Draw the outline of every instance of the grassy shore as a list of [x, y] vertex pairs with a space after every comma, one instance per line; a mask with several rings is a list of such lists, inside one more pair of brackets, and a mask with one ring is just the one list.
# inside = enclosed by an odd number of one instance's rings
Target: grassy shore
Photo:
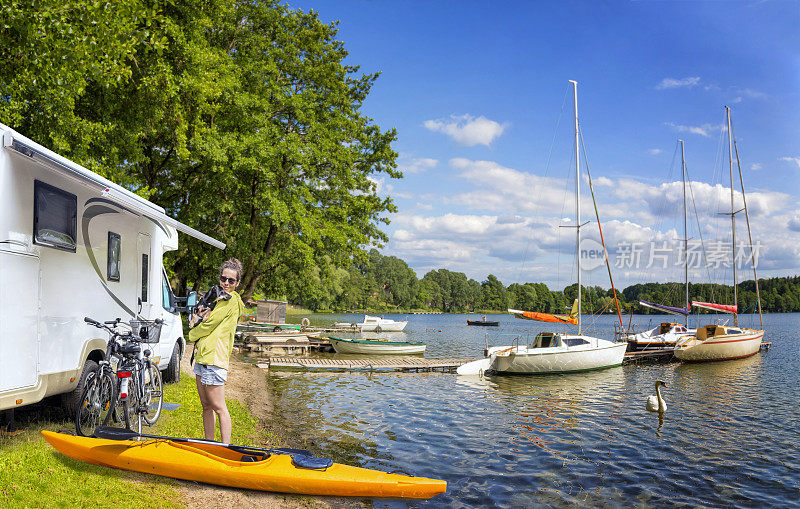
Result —
[[[179, 482], [171, 479], [102, 467], [71, 459], [55, 451], [41, 436], [40, 430], [74, 430], [74, 425], [60, 409], [43, 405], [18, 411], [18, 426], [22, 431], [12, 436], [0, 435], [0, 507], [119, 507], [184, 507], [183, 497], [179, 489]], [[203, 437], [201, 408], [194, 379], [184, 373], [179, 383], [164, 385], [164, 401], [182, 405], [174, 411], [164, 411], [156, 426], [143, 430], [147, 433], [189, 437]], [[258, 421], [240, 402], [228, 399], [228, 407], [234, 423], [233, 443], [260, 444], [273, 441], [258, 427]]]

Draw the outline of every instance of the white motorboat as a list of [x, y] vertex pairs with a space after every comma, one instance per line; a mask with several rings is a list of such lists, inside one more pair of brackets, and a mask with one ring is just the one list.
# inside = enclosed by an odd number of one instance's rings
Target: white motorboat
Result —
[[393, 341], [386, 339], [350, 339], [329, 337], [331, 344], [337, 353], [350, 354], [373, 354], [375, 355], [420, 354], [424, 353], [427, 344], [420, 342], [403, 342]]
[[683, 324], [671, 322], [665, 322], [656, 327], [640, 333], [628, 335], [627, 340], [632, 349], [659, 348], [672, 348], [683, 336], [692, 336], [696, 333], [696, 329], [689, 329]]
[[569, 315], [561, 315], [509, 309], [509, 313], [519, 318], [548, 322], [577, 325], [577, 334], [546, 332], [539, 333], [531, 344], [526, 345], [500, 346], [487, 349], [486, 358], [471, 362], [459, 367], [456, 372], [461, 375], [478, 374], [485, 372], [527, 374], [564, 373], [586, 371], [621, 366], [628, 342], [615, 342], [584, 335], [581, 331], [581, 252], [580, 187], [581, 177], [579, 167], [579, 129], [577, 109], [577, 82], [571, 81], [573, 85], [575, 112], [576, 210], [576, 229], [577, 297], [575, 305]]
[[375, 316], [365, 315], [364, 321], [355, 325], [363, 332], [373, 331], [376, 332], [398, 332], [403, 331], [408, 322], [406, 321], [398, 321]]

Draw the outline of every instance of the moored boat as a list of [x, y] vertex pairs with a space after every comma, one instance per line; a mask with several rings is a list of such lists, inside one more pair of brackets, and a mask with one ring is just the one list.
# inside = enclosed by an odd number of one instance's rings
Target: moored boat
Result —
[[304, 463], [303, 451], [295, 451], [287, 454], [271, 453], [261, 455], [243, 454], [221, 444], [183, 442], [175, 440], [122, 441], [75, 436], [43, 430], [42, 435], [58, 451], [72, 458], [100, 465], [181, 479], [225, 486], [275, 492], [335, 496], [409, 498], [426, 499], [446, 491], [446, 481], [383, 472], [329, 462], [318, 465]]
[[[708, 325], [698, 328], [696, 334], [680, 341], [674, 351], [675, 357], [685, 362], [697, 362], [720, 361], [744, 358], [755, 354], [760, 350], [764, 335], [764, 330], [739, 327], [738, 316], [738, 285], [736, 259], [736, 214], [744, 210], [751, 249], [751, 260], [754, 260], [748, 210], [737, 148], [736, 155], [743, 208], [739, 210], [736, 209], [734, 190], [733, 167], [734, 147], [730, 108], [726, 107], [727, 127], [729, 146], [731, 213], [724, 213], [731, 216], [731, 264], [733, 275], [733, 304], [723, 304], [707, 302], [693, 301], [691, 306], [733, 315], [734, 326]], [[756, 300], [760, 323], [763, 329], [763, 318], [761, 314], [760, 294], [755, 261], [752, 265], [756, 291]]]
[[476, 320], [473, 320], [467, 319], [467, 325], [472, 326], [499, 326], [499, 321]]
[[405, 342], [393, 341], [386, 339], [352, 339], [329, 337], [331, 344], [337, 353], [352, 354], [366, 354], [387, 355], [410, 354], [423, 354], [426, 348], [426, 344], [421, 342]]
[[[581, 251], [580, 188], [581, 176], [580, 172], [579, 131], [577, 100], [577, 82], [571, 81], [573, 88], [575, 123], [575, 197], [576, 261], [577, 297], [570, 313], [566, 315], [513, 309], [507, 311], [517, 318], [552, 323], [577, 325], [577, 334], [546, 332], [539, 333], [531, 344], [523, 345], [500, 346], [487, 349], [485, 358], [470, 362], [459, 367], [456, 372], [461, 375], [472, 375], [486, 372], [524, 374], [564, 373], [577, 372], [608, 368], [621, 365], [627, 348], [627, 342], [616, 342], [588, 336], [582, 334], [581, 303]], [[604, 251], [604, 256], [621, 325], [620, 313], [607, 256]], [[598, 228], [602, 239], [602, 230], [598, 216]], [[591, 189], [591, 175], [589, 181]]]
[[406, 321], [398, 321], [375, 316], [365, 315], [364, 321], [356, 325], [358, 326], [362, 332], [370, 331], [379, 332], [398, 332], [403, 331], [408, 322]]
[[730, 360], [748, 357], [758, 352], [762, 342], [764, 331], [719, 325], [707, 325], [698, 329], [694, 336], [689, 336], [675, 347], [674, 352], [675, 357], [685, 362], [701, 362]]
[[536, 374], [580, 372], [608, 368], [621, 365], [627, 345], [623, 342], [615, 342], [582, 335], [549, 333], [539, 333], [532, 344], [516, 346], [511, 348], [495, 347], [489, 349], [489, 355], [493, 358], [492, 369], [497, 372], [504, 373]]
[[694, 335], [696, 331], [693, 329], [689, 329], [683, 324], [672, 322], [664, 322], [658, 326], [649, 330], [639, 333], [627, 335], [627, 340], [631, 350], [635, 350], [651, 348], [673, 348], [682, 337]]

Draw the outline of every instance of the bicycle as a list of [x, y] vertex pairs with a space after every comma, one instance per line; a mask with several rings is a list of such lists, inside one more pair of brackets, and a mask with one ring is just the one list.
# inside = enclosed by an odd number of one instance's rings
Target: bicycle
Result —
[[[141, 350], [140, 344], [134, 344], [123, 357], [123, 361], [117, 367], [117, 377], [120, 381], [119, 394], [122, 401], [123, 417], [126, 428], [131, 429], [131, 417], [135, 414], [139, 433], [141, 433], [142, 420], [150, 427], [157, 421], [161, 414], [163, 403], [163, 387], [161, 374], [157, 366], [150, 361], [150, 349]], [[159, 318], [154, 321], [131, 320], [130, 324], [132, 331], [130, 341], [137, 343], [158, 343], [162, 322]]]
[[[131, 429], [131, 417], [135, 414], [140, 433], [142, 419], [149, 425], [155, 424], [160, 415], [163, 403], [163, 392], [161, 376], [157, 366], [150, 361], [150, 349], [142, 350], [140, 343], [158, 342], [162, 321], [158, 319], [154, 321], [133, 320], [129, 323], [125, 323], [118, 319], [101, 323], [86, 316], [83, 321], [96, 327], [104, 329], [110, 334], [105, 357], [101, 362], [98, 371], [90, 377], [83, 391], [75, 419], [77, 435], [91, 436], [98, 425], [106, 426], [113, 420], [123, 424], [127, 429]], [[125, 325], [131, 329], [120, 333], [116, 330], [119, 325]]]
[[120, 323], [120, 319], [101, 323], [85, 316], [84, 321], [89, 324], [107, 331], [109, 335], [104, 359], [100, 361], [98, 370], [90, 374], [82, 391], [80, 401], [75, 417], [76, 433], [81, 436], [91, 436], [97, 426], [108, 425], [116, 410], [118, 395], [115, 372], [120, 354], [119, 350], [122, 345], [119, 341], [120, 337], [131, 332], [120, 334], [116, 329]]

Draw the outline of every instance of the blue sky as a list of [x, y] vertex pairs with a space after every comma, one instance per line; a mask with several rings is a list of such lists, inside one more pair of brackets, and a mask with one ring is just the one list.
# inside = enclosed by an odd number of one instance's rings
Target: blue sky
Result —
[[[362, 110], [383, 128], [395, 127], [403, 179], [378, 178], [379, 192], [393, 196], [399, 209], [387, 230], [390, 240], [381, 252], [405, 259], [421, 278], [428, 270], [442, 268], [463, 272], [481, 282], [490, 272], [506, 283], [540, 280], [557, 289], [575, 281], [574, 230], [558, 227], [574, 221], [574, 164], [572, 160], [572, 99], [568, 79], [577, 80], [580, 119], [606, 239], [611, 251], [617, 285], [682, 279], [682, 270], [670, 259], [667, 269], [652, 261], [652, 242], [673, 244], [683, 236], [680, 158], [675, 159], [676, 139], [683, 138], [699, 218], [690, 217], [689, 237], [707, 244], [730, 242], [730, 222], [717, 213], [730, 210], [724, 104], [732, 107], [755, 243], [759, 243], [759, 276], [800, 274], [800, 6], [800, 2], [449, 2], [289, 0], [290, 7], [317, 11], [324, 22], [339, 21], [339, 36], [350, 53], [348, 63], [360, 65], [363, 72], [382, 72]], [[709, 269], [698, 267], [690, 275], [696, 282], [730, 282], [731, 271], [720, 262]], [[609, 286], [603, 269], [584, 271], [584, 283]], [[643, 246], [643, 262], [619, 261], [633, 244]], [[583, 215], [592, 211], [587, 187], [583, 185]], [[585, 228], [583, 238], [598, 239], [595, 222]], [[737, 224], [739, 240], [745, 230], [743, 216]]]

